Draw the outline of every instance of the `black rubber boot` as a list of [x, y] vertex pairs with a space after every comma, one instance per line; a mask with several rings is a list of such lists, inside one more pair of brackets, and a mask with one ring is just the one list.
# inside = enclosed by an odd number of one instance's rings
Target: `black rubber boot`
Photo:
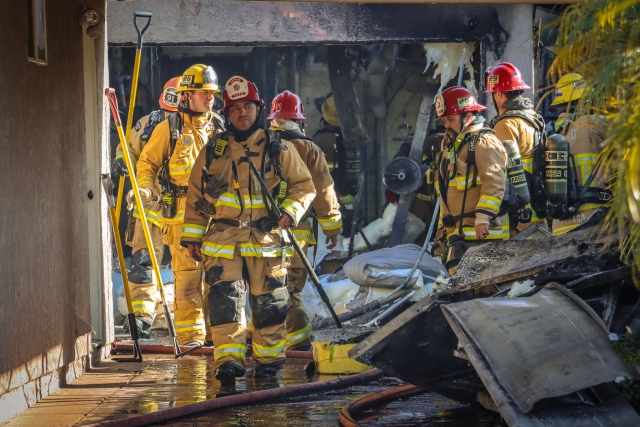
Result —
[[243, 376], [245, 373], [245, 369], [241, 368], [236, 364], [230, 361], [225, 362], [216, 369], [216, 373], [215, 377], [222, 385], [226, 385], [235, 384], [235, 378]]
[[147, 321], [140, 319], [136, 319], [136, 322], [138, 325], [139, 334], [139, 338], [144, 339], [150, 339], [151, 337], [151, 330], [152, 324], [147, 322]]
[[[136, 323], [138, 330], [138, 335], [140, 339], [150, 339], [151, 331], [151, 327], [152, 325], [148, 322], [139, 318], [136, 318]], [[123, 331], [128, 334], [130, 334], [129, 323], [125, 321], [123, 327]]]
[[272, 363], [264, 364], [258, 364], [253, 373], [253, 378], [266, 378], [275, 377], [278, 371], [284, 362], [281, 361]]

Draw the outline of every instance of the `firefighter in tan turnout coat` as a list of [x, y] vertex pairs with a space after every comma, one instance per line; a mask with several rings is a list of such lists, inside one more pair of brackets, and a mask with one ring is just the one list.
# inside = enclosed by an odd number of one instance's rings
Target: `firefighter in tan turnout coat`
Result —
[[[287, 271], [293, 251], [283, 231], [292, 226], [297, 226], [313, 200], [315, 192], [309, 172], [294, 147], [284, 139], [280, 141], [275, 132], [266, 132], [261, 128], [259, 117], [264, 105], [254, 84], [239, 76], [234, 76], [226, 83], [224, 95], [224, 113], [228, 121], [228, 132], [217, 135], [199, 155], [190, 178], [182, 240], [182, 244], [196, 261], [204, 258], [205, 282], [210, 288], [208, 297], [216, 374], [216, 378], [224, 384], [234, 382], [236, 377], [244, 375], [246, 350], [245, 284], [248, 283], [253, 325], [253, 356], [258, 363], [253, 377], [274, 376], [285, 359], [286, 337], [285, 322], [288, 301], [287, 282]], [[284, 216], [277, 223], [270, 213], [268, 203], [262, 194], [269, 190], [275, 195]], [[265, 189], [253, 174], [248, 163], [249, 158], [255, 164], [267, 185]]]
[[[331, 249], [336, 246], [339, 236], [342, 232], [342, 221], [338, 199], [334, 189], [334, 183], [324, 154], [314, 141], [302, 132], [301, 126], [306, 118], [301, 99], [290, 91], [285, 91], [274, 98], [268, 118], [271, 122], [271, 129], [280, 133], [280, 137], [288, 141], [295, 147], [310, 173], [316, 190], [316, 196], [312, 202], [313, 214], [326, 237], [327, 248]], [[295, 254], [288, 270], [288, 287], [290, 302], [286, 317], [287, 347], [292, 350], [306, 351], [311, 349], [311, 325], [300, 295], [305, 285], [308, 275], [299, 256]], [[310, 221], [306, 218], [292, 231], [306, 254], [308, 246], [317, 245]]]
[[491, 130], [483, 127], [484, 118], [477, 113], [487, 108], [479, 104], [470, 91], [462, 87], [456, 86], [447, 89], [436, 97], [436, 114], [445, 120], [446, 136], [443, 142], [442, 156], [435, 178], [436, 189], [441, 201], [441, 227], [438, 233], [440, 239], [447, 239], [449, 250], [445, 266], [453, 273], [461, 257], [469, 246], [474, 246], [487, 241], [509, 238], [509, 225], [508, 216], [500, 211], [506, 187], [506, 176], [507, 154], [503, 145]]

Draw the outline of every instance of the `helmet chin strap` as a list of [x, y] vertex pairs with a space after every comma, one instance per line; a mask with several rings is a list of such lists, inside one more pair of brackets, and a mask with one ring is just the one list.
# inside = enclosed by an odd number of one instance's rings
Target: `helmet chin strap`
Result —
[[468, 127], [473, 123], [473, 119], [469, 124], [465, 124], [465, 123], [468, 113], [462, 113], [464, 114], [460, 114], [461, 118], [460, 131], [459, 131], [454, 139], [457, 139], [466, 129]]
[[495, 92], [491, 92], [491, 95], [492, 103], [496, 111], [496, 114], [499, 114], [499, 110], [495, 97]]

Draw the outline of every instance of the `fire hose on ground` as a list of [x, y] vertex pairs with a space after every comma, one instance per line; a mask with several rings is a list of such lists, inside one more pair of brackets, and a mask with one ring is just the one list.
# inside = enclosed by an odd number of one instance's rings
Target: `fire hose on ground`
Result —
[[339, 414], [339, 420], [342, 426], [347, 427], [362, 427], [357, 422], [354, 417], [355, 414], [373, 406], [379, 405], [389, 401], [422, 393], [426, 390], [414, 385], [407, 385], [382, 391], [365, 397], [343, 407]]
[[316, 393], [323, 391], [344, 388], [376, 380], [382, 376], [383, 372], [377, 369], [373, 369], [364, 373], [346, 376], [329, 380], [259, 391], [212, 399], [163, 410], [147, 414], [91, 425], [86, 427], [133, 427], [149, 425], [203, 412], [243, 405], [254, 404], [270, 400]]
[[[140, 344], [139, 346], [141, 351], [150, 354], [174, 354], [174, 347], [170, 345]], [[114, 342], [111, 346], [111, 354], [114, 355], [120, 353], [129, 353], [133, 352], [135, 348], [133, 344], [123, 344]], [[313, 353], [310, 351], [302, 351], [286, 350], [286, 358], [293, 358], [311, 360], [313, 359]], [[204, 355], [213, 355], [214, 351], [214, 347], [202, 347], [189, 353], [191, 356]], [[184, 346], [179, 349], [183, 352], [191, 348]]]

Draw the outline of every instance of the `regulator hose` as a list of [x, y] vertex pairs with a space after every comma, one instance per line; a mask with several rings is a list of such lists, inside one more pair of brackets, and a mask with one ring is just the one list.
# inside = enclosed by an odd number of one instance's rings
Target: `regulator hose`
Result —
[[346, 376], [329, 380], [253, 392], [207, 400], [200, 402], [167, 409], [147, 414], [90, 425], [85, 427], [133, 427], [149, 425], [190, 415], [212, 410], [256, 403], [279, 398], [316, 393], [322, 391], [343, 388], [376, 380], [384, 374], [380, 369], [373, 369], [364, 373]]

